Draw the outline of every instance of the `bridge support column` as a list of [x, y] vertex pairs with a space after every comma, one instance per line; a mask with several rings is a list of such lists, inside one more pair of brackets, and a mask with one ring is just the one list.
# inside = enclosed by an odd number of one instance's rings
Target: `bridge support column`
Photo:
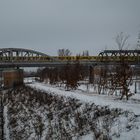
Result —
[[3, 84], [4, 88], [12, 88], [16, 86], [24, 84], [23, 83], [23, 70], [21, 69], [13, 69], [9, 70], [4, 70], [2, 75], [3, 77]]
[[135, 90], [134, 91], [136, 95], [137, 92], [137, 82], [135, 80]]
[[90, 66], [89, 69], [89, 83], [93, 83], [94, 81], [94, 67]]

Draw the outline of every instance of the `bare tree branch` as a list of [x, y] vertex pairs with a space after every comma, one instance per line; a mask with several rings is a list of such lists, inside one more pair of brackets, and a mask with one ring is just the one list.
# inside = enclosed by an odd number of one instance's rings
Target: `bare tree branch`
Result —
[[116, 36], [115, 40], [119, 50], [123, 50], [126, 45], [127, 41], [129, 37], [129, 35], [124, 35], [124, 33], [122, 32]]

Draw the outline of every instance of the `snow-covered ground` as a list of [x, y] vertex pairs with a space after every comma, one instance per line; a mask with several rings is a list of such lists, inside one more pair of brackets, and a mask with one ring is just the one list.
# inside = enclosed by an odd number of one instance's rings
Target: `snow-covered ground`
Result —
[[18, 87], [5, 92], [3, 99], [4, 107], [4, 113], [5, 123], [4, 128], [5, 138], [8, 140], [14, 139], [41, 140], [55, 140], [59, 139], [66, 140], [104, 140], [102, 139], [111, 140], [139, 140], [140, 134], [140, 94], [137, 94], [131, 97], [128, 101], [125, 99], [119, 100], [120, 96], [97, 94], [97, 93], [92, 86], [88, 86], [88, 91], [85, 85], [81, 85], [77, 90], [69, 91], [65, 91], [64, 87], [59, 87], [55, 85], [51, 85], [37, 82], [28, 80], [26, 84], [28, 86]]
[[[81, 91], [82, 90], [70, 91], [65, 91], [65, 89], [63, 88], [58, 87], [47, 84], [35, 82], [29, 85], [31, 86], [31, 87], [42, 90], [56, 94], [65, 96], [79, 99], [80, 100], [83, 102], [94, 103], [97, 105], [105, 106], [109, 106], [111, 108], [120, 108], [126, 111], [127, 110], [136, 114], [134, 115], [140, 115], [140, 94], [136, 94], [131, 97], [130, 98], [128, 101], [126, 99], [120, 100], [119, 101], [119, 97], [114, 96], [110, 95], [100, 95], [94, 92], [87, 92], [86, 89]], [[82, 89], [84, 89], [83, 87]]]
[[[140, 134], [140, 94], [136, 94], [131, 97], [130, 97], [128, 101], [126, 99], [120, 100], [119, 101], [119, 97], [114, 96], [110, 95], [100, 95], [96, 93], [93, 89], [94, 88], [90, 88], [87, 90], [85, 86], [80, 86], [78, 90], [72, 91], [65, 91], [65, 89], [61, 87], [58, 87], [43, 83], [34, 82], [34, 83], [28, 85], [38, 90], [38, 89], [43, 91], [62, 96], [68, 97], [75, 98], [81, 101], [82, 102], [91, 104], [94, 103], [97, 105], [103, 106], [107, 106], [110, 108], [119, 108], [127, 112], [127, 111], [130, 112], [130, 114], [125, 116], [121, 116], [115, 120], [117, 121], [112, 125], [110, 133], [112, 135], [112, 139], [121, 140], [139, 140]], [[93, 138], [92, 134], [87, 134], [89, 135], [82, 136], [81, 139], [82, 140], [92, 140]], [[131, 87], [131, 91], [134, 90], [134, 86]], [[132, 116], [131, 116], [131, 112], [132, 112]], [[138, 117], [133, 117], [136, 116]], [[130, 130], [131, 128], [131, 132]]]

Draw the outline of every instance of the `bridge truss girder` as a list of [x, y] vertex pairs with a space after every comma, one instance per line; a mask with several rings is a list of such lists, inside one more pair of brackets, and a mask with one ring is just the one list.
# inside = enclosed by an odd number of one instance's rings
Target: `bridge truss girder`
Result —
[[140, 50], [106, 50], [102, 52], [98, 55], [101, 56], [139, 56], [140, 54]]
[[106, 61], [106, 60], [111, 59], [118, 60], [116, 59], [121, 60], [121, 58], [124, 58], [126, 61], [130, 59], [135, 61], [139, 61], [140, 55], [140, 50], [106, 50], [100, 53], [99, 52], [99, 56], [101, 61], [103, 60]]
[[7, 60], [13, 60], [14, 56], [16, 58], [21, 57], [25, 58], [34, 57], [39, 58], [44, 56], [49, 58], [48, 59], [52, 60], [53, 58], [50, 56], [43, 53], [32, 50], [27, 49], [15, 48], [1, 48], [0, 51], [0, 59], [3, 60], [3, 58]]

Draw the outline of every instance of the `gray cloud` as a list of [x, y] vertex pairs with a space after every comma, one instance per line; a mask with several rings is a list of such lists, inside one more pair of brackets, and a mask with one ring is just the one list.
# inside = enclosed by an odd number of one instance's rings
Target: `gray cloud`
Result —
[[26, 0], [22, 1], [16, 0], [8, 0], [4, 1], [0, 1], [0, 47], [20, 47], [29, 48], [45, 52], [51, 55], [56, 55], [59, 48], [69, 48], [74, 54], [86, 49], [89, 50], [91, 54], [96, 54], [105, 48], [106, 44], [108, 49], [115, 48], [114, 37], [116, 34], [122, 31], [130, 35], [129, 41], [132, 48], [136, 42], [138, 32], [140, 29], [140, 17], [139, 19], [140, 7], [139, 9], [140, 1], [138, 0], [75, 0]]

